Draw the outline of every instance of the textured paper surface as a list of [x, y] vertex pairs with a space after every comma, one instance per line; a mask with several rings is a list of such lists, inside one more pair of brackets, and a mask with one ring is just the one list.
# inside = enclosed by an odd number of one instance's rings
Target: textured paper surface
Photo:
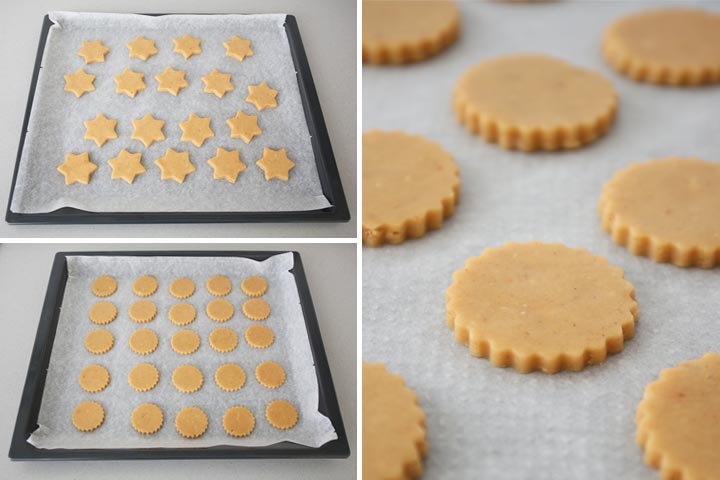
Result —
[[[39, 428], [28, 441], [39, 448], [95, 448], [206, 447], [216, 445], [262, 446], [287, 440], [315, 448], [337, 437], [330, 420], [318, 411], [318, 386], [309, 342], [294, 277], [289, 271], [293, 265], [292, 253], [284, 253], [260, 262], [245, 258], [219, 257], [68, 257], [68, 277], [38, 420]], [[240, 280], [255, 275], [266, 277], [269, 291], [262, 297], [271, 305], [271, 315], [265, 322], [253, 322], [244, 317], [240, 309], [247, 298], [239, 288]], [[137, 277], [148, 274], [155, 276], [159, 283], [158, 291], [149, 298], [158, 308], [158, 317], [146, 324], [136, 324], [126, 315], [129, 304], [140, 299], [132, 291], [132, 284]], [[215, 275], [226, 275], [233, 283], [233, 292], [226, 297], [236, 307], [232, 320], [222, 323], [210, 321], [204, 308], [213, 297], [205, 289], [205, 281]], [[209, 428], [201, 438], [192, 440], [181, 438], [175, 429], [174, 420], [177, 413], [188, 405], [203, 408], [209, 419]], [[222, 417], [227, 408], [241, 404], [253, 412], [256, 422], [255, 431], [243, 440], [227, 436], [222, 426]], [[164, 412], [164, 425], [158, 433], [147, 436], [139, 435], [130, 424], [131, 410], [143, 403], [156, 403]], [[81, 401], [97, 401], [105, 408], [106, 422], [93, 433], [77, 432], [71, 421], [72, 411]], [[265, 406], [275, 399], [284, 399], [295, 405], [299, 413], [299, 423], [292, 429], [282, 432], [270, 426], [264, 416]], [[194, 365], [202, 371], [205, 381], [200, 391], [191, 394], [179, 393], [170, 380], [174, 369], [183, 364]], [[80, 371], [89, 364], [98, 364], [108, 368], [111, 378], [109, 387], [100, 393], [90, 394], [81, 389], [77, 382]], [[215, 384], [214, 375], [216, 368], [227, 362], [237, 363], [244, 369], [247, 377], [245, 386], [237, 392], [224, 392]], [[131, 368], [140, 363], [153, 363], [160, 372], [159, 385], [149, 392], [138, 392], [130, 387], [127, 377]], [[276, 391], [262, 387], [255, 378], [254, 369], [260, 362], [273, 360], [286, 370], [287, 382]], [[148, 327], [159, 336], [158, 350], [142, 357], [129, 350], [128, 341], [133, 331]], [[106, 355], [92, 355], [84, 347], [84, 337], [96, 328], [105, 328], [115, 336], [115, 345]], [[169, 345], [172, 334], [182, 329], [192, 329], [202, 338], [198, 352], [185, 356], [176, 354]], [[239, 344], [233, 352], [223, 354], [215, 352], [208, 343], [209, 332], [220, 326], [230, 328], [238, 334]], [[244, 329], [255, 324], [267, 325], [275, 333], [275, 343], [266, 349], [253, 349], [244, 340]], [[118, 318], [106, 326], [97, 326], [88, 319], [88, 310], [99, 300], [111, 301], [119, 308]], [[175, 326], [167, 318], [169, 307], [179, 302], [190, 302], [199, 314], [194, 322], [184, 327]], [[106, 299], [99, 299], [91, 293], [92, 282], [99, 276], [111, 274], [119, 283], [118, 292]], [[167, 292], [171, 281], [184, 276], [194, 279], [197, 292], [187, 300], [177, 300]]]
[[[390, 371], [402, 375], [427, 414], [429, 450], [424, 478], [563, 479], [658, 479], [657, 471], [642, 464], [643, 451], [635, 444], [635, 411], [646, 384], [656, 379], [660, 370], [718, 349], [720, 334], [720, 270], [683, 269], [634, 256], [614, 243], [601, 229], [596, 207], [602, 187], [617, 169], [651, 158], [681, 155], [720, 161], [718, 126], [720, 87], [664, 88], [633, 82], [605, 65], [599, 51], [602, 31], [613, 19], [630, 12], [671, 2], [545, 2], [538, 4], [459, 2], [464, 27], [458, 43], [430, 61], [406, 67], [363, 67], [363, 129], [400, 129], [438, 141], [454, 155], [460, 170], [462, 191], [456, 214], [441, 230], [402, 245], [363, 250], [363, 356], [367, 361], [386, 362]], [[623, 269], [636, 290], [641, 315], [635, 338], [604, 364], [576, 373], [522, 375], [512, 370], [492, 367], [487, 360], [470, 357], [467, 347], [456, 344], [451, 330], [445, 325], [445, 294], [453, 272], [463, 267], [466, 259], [480, 254], [485, 247], [530, 239], [586, 248]], [[567, 153], [530, 154], [508, 152], [467, 133], [456, 120], [451, 107], [451, 95], [456, 79], [468, 68], [485, 59], [512, 52], [544, 52], [599, 71], [611, 79], [619, 94], [619, 118], [607, 136], [589, 147]], [[720, 12], [719, 3], [704, 2], [703, 7]]]
[[[285, 15], [172, 15], [153, 17], [143, 15], [54, 12], [49, 17], [55, 22], [48, 36], [12, 204], [12, 211], [18, 213], [48, 212], [63, 207], [73, 207], [93, 212], [252, 211], [314, 210], [330, 206], [321, 188], [284, 25]], [[153, 162], [165, 154], [167, 148], [188, 152], [196, 171], [187, 176], [183, 184], [160, 180], [160, 169]], [[89, 185], [65, 185], [64, 178], [56, 169], [64, 160], [66, 154], [88, 152], [92, 162], [98, 165]], [[288, 157], [296, 163], [287, 182], [265, 180], [262, 170], [254, 164], [262, 157], [263, 148], [286, 148]], [[241, 161], [247, 165], [235, 184], [213, 178], [213, 171], [206, 161], [214, 156], [217, 148], [239, 150]], [[134, 153], [141, 152], [147, 173], [137, 176], [133, 185], [121, 180], [112, 180], [108, 160], [117, 156], [123, 147]], [[133, 131], [132, 120], [144, 117], [148, 113], [166, 122], [163, 129], [166, 139], [147, 148], [140, 142], [130, 138]], [[180, 142], [182, 131], [178, 125], [192, 114], [211, 118], [211, 128], [215, 135], [199, 148], [188, 142]], [[117, 121], [117, 138], [98, 148], [92, 140], [84, 140], [84, 121], [94, 119], [99, 113]], [[238, 110], [250, 115], [257, 115], [262, 134], [246, 145], [241, 139], [231, 139], [227, 119], [234, 117]], [[262, 82], [278, 91], [278, 107], [259, 112], [246, 100], [248, 86]], [[143, 74], [146, 88], [133, 99], [116, 93], [114, 80], [126, 67]], [[176, 96], [158, 91], [155, 76], [169, 67], [186, 72], [187, 87]], [[221, 98], [205, 92], [201, 78], [214, 69], [231, 74], [235, 89]], [[95, 76], [95, 90], [78, 98], [64, 90], [64, 76], [80, 69]], [[110, 50], [104, 63], [86, 64], [77, 54], [83, 41], [101, 40]], [[223, 43], [234, 35], [251, 40], [254, 55], [241, 62], [226, 56]], [[155, 40], [158, 53], [147, 61], [129, 58], [126, 44], [139, 36]], [[202, 53], [187, 60], [173, 51], [173, 40], [186, 34], [200, 38]]]

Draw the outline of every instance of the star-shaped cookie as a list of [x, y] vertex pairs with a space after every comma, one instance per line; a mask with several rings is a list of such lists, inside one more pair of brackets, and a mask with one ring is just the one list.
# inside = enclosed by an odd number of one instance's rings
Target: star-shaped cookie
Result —
[[144, 81], [144, 73], [135, 72], [127, 68], [122, 72], [123, 73], [113, 78], [116, 84], [116, 93], [121, 94], [123, 93], [133, 99], [138, 93], [146, 88]]
[[129, 50], [129, 58], [138, 58], [145, 61], [158, 52], [157, 48], [155, 46], [155, 41], [138, 36], [135, 40], [126, 44], [126, 45]]
[[65, 158], [65, 162], [56, 169], [65, 176], [65, 185], [71, 185], [75, 183], [80, 183], [86, 185], [89, 183], [91, 175], [99, 167], [89, 160], [89, 156], [87, 152], [84, 152], [80, 154], [67, 154]]
[[274, 150], [268, 148], [264, 148], [262, 158], [256, 162], [256, 165], [264, 171], [265, 179], [269, 181], [274, 178], [284, 181], [288, 181], [289, 176], [289, 172], [296, 164], [288, 158], [286, 153], [286, 149]]
[[181, 139], [181, 141], [191, 142], [197, 147], [203, 146], [202, 145], [206, 139], [214, 137], [214, 134], [210, 127], [210, 118], [200, 117], [194, 114], [190, 114], [189, 118], [179, 124], [183, 132]]
[[165, 123], [164, 121], [156, 119], [150, 114], [146, 114], [143, 118], [134, 120], [132, 122], [134, 129], [130, 139], [132, 139], [141, 141], [146, 147], [150, 147], [155, 141], [161, 141], [165, 139], [162, 129]]
[[109, 119], [102, 114], [98, 114], [95, 119], [83, 122], [86, 129], [84, 139], [94, 141], [98, 147], [101, 147], [109, 140], [118, 138], [115, 129], [117, 124], [116, 120]]
[[200, 45], [200, 39], [192, 37], [187, 34], [180, 38], [173, 39], [174, 47], [173, 53], [178, 53], [183, 56], [185, 60], [189, 59], [192, 55], [196, 55], [202, 52]]
[[231, 118], [226, 121], [231, 130], [231, 138], [241, 138], [247, 145], [252, 140], [254, 136], [260, 135], [262, 131], [258, 125], [258, 117], [256, 116], [248, 115], [241, 111], [238, 111], [235, 117]]
[[141, 162], [142, 153], [129, 153], [126, 149], [122, 149], [117, 157], [110, 159], [108, 162], [112, 169], [111, 179], [121, 179], [126, 181], [127, 183], [132, 184], [136, 176], [147, 171]]
[[158, 83], [158, 92], [167, 92], [175, 96], [177, 96], [180, 90], [187, 87], [188, 84], [185, 78], [186, 72], [175, 70], [168, 66], [162, 73], [156, 75], [155, 78]]
[[222, 73], [215, 69], [209, 74], [203, 77], [202, 80], [205, 85], [204, 91], [207, 93], [214, 93], [218, 98], [222, 98], [226, 93], [234, 90], [234, 87], [231, 82], [231, 75]]
[[71, 92], [78, 98], [84, 94], [95, 90], [94, 83], [95, 75], [89, 74], [80, 69], [72, 74], [64, 75], [65, 83], [64, 91]]
[[246, 169], [246, 165], [240, 160], [239, 152], [236, 150], [228, 151], [221, 148], [217, 148], [216, 155], [208, 160], [208, 164], [213, 168], [214, 172], [213, 179], [224, 179], [231, 183], [235, 183], [239, 174]]
[[232, 39], [223, 43], [226, 49], [226, 55], [234, 58], [240, 61], [243, 61], [245, 57], [252, 56], [253, 52], [250, 46], [252, 41], [243, 39], [233, 35]]
[[260, 112], [266, 108], [277, 107], [276, 97], [279, 92], [269, 87], [266, 82], [264, 82], [258, 85], [248, 85], [248, 91], [249, 93], [246, 99], [250, 104], [251, 102]]
[[161, 179], [164, 180], [172, 179], [179, 183], [183, 183], [187, 175], [195, 171], [195, 168], [190, 161], [188, 152], [178, 152], [168, 147], [164, 156], [155, 161], [155, 163], [161, 170]]
[[77, 54], [84, 58], [85, 63], [88, 64], [105, 61], [105, 55], [109, 52], [109, 48], [104, 45], [101, 40], [88, 42], [84, 41], [82, 43], [82, 47]]

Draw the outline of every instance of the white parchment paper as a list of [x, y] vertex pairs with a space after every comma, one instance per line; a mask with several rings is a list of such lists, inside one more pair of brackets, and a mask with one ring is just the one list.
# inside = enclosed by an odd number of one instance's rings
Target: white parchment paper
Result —
[[[551, 479], [658, 479], [657, 471], [643, 465], [643, 452], [635, 443], [635, 411], [646, 384], [656, 379], [660, 370], [720, 349], [720, 270], [683, 269], [632, 255], [602, 232], [596, 209], [602, 186], [619, 168], [651, 158], [681, 155], [720, 161], [720, 85], [697, 88], [666, 88], [636, 83], [607, 67], [599, 51], [602, 31], [611, 21], [629, 12], [661, 6], [694, 4], [690, 2], [608, 1], [518, 3], [461, 1], [463, 30], [458, 43], [430, 61], [403, 67], [363, 67], [363, 131], [399, 129], [437, 141], [453, 154], [461, 172], [462, 192], [455, 214], [441, 230], [402, 245], [363, 250], [363, 357], [369, 361], [388, 363], [388, 369], [403, 376], [427, 414], [429, 450], [424, 478]], [[470, 357], [467, 347], [457, 344], [445, 323], [445, 291], [454, 272], [487, 247], [533, 240], [586, 248], [624, 270], [636, 290], [641, 315], [635, 338], [604, 364], [576, 373], [522, 375], [510, 369], [493, 368], [487, 360]], [[456, 120], [450, 104], [455, 81], [467, 68], [489, 58], [512, 52], [543, 52], [601, 72], [612, 81], [619, 94], [619, 117], [608, 135], [591, 146], [571, 152], [528, 154], [505, 151], [470, 134]], [[719, 2], [693, 2], [719, 13]]]
[[[204, 447], [218, 445], [263, 446], [287, 440], [315, 448], [337, 437], [330, 420], [318, 411], [318, 388], [312, 355], [294, 277], [289, 271], [293, 265], [292, 253], [274, 256], [262, 262], [236, 257], [68, 257], [68, 277], [38, 420], [39, 427], [27, 441], [40, 448], [107, 448]], [[88, 320], [88, 311], [99, 299], [91, 293], [92, 281], [101, 275], [113, 275], [119, 283], [118, 291], [108, 299], [119, 308], [118, 318], [106, 326], [98, 327]], [[159, 283], [159, 290], [149, 298], [158, 306], [158, 316], [148, 324], [136, 324], [128, 318], [127, 310], [131, 303], [139, 299], [132, 291], [132, 282], [141, 275], [154, 275]], [[265, 322], [254, 322], [244, 317], [240, 309], [247, 298], [238, 287], [242, 279], [259, 274], [267, 279], [269, 287], [263, 298], [271, 305], [271, 315]], [[227, 323], [217, 323], [206, 317], [205, 306], [213, 298], [205, 288], [205, 281], [215, 275], [226, 275], [233, 281], [233, 292], [226, 297], [235, 307], [235, 315]], [[184, 275], [196, 282], [196, 293], [185, 301], [194, 305], [199, 315], [193, 323], [184, 327], [174, 326], [167, 318], [170, 306], [180, 302], [167, 292], [171, 281]], [[180, 409], [198, 405], [209, 417], [209, 428], [201, 438], [192, 440], [182, 438], [175, 430], [174, 419]], [[227, 436], [222, 426], [222, 417], [227, 408], [241, 404], [253, 412], [256, 422], [255, 431], [243, 440]], [[164, 426], [154, 435], [140, 435], [131, 427], [130, 416], [134, 407], [147, 402], [157, 404], [164, 412]], [[81, 433], [71, 423], [72, 410], [82, 401], [97, 401], [105, 408], [105, 423], [93, 433]], [[265, 406], [276, 398], [290, 401], [298, 410], [299, 422], [292, 430], [280, 431], [270, 426], [264, 416]], [[215, 369], [228, 361], [241, 365], [247, 376], [245, 387], [236, 392], [224, 392], [214, 382]], [[111, 377], [108, 389], [92, 395], [81, 389], [77, 381], [80, 371], [89, 364], [98, 364], [107, 368]], [[194, 365], [202, 371], [205, 383], [197, 393], [185, 394], [176, 390], [171, 379], [174, 369], [183, 364]], [[149, 392], [136, 392], [127, 381], [128, 373], [136, 364], [153, 363], [160, 371], [159, 385]], [[276, 361], [286, 370], [286, 384], [272, 391], [261, 386], [254, 377], [255, 366], [264, 361]], [[159, 348], [150, 355], [140, 356], [130, 350], [128, 343], [131, 333], [140, 328], [151, 328], [159, 337]], [[92, 355], [84, 347], [84, 337], [95, 328], [105, 328], [113, 334], [116, 344], [106, 355]], [[182, 329], [191, 329], [201, 336], [201, 346], [197, 352], [186, 356], [176, 354], [169, 345], [172, 334]], [[208, 342], [209, 332], [220, 326], [230, 328], [238, 334], [239, 344], [233, 352], [222, 354], [213, 351]], [[244, 329], [258, 323], [268, 326], [275, 333], [275, 342], [267, 349], [253, 349], [244, 340]]]
[[[152, 17], [147, 15], [53, 12], [49, 15], [53, 23], [46, 44], [11, 209], [15, 213], [37, 213], [72, 207], [94, 212], [251, 211], [319, 210], [330, 205], [322, 192], [284, 24], [286, 15], [171, 15]], [[66, 153], [88, 152], [92, 162], [98, 165], [89, 185], [65, 185], [64, 178], [56, 169], [64, 161]], [[196, 170], [181, 183], [160, 180], [160, 169], [153, 163], [165, 154], [167, 148], [188, 152]], [[262, 157], [263, 148], [286, 148], [288, 157], [295, 162], [288, 182], [265, 180], [262, 170], [254, 164]], [[235, 184], [213, 179], [213, 171], [206, 161], [216, 154], [216, 148], [239, 150], [241, 161], [247, 165]], [[124, 148], [133, 153], [141, 152], [147, 173], [138, 176], [132, 185], [122, 180], [112, 180], [108, 162]], [[163, 129], [166, 139], [147, 148], [140, 142], [130, 138], [133, 132], [132, 120], [149, 114], [166, 122]], [[211, 128], [215, 135], [199, 148], [188, 142], [180, 142], [182, 131], [178, 125], [192, 114], [211, 118]], [[94, 119], [99, 113], [117, 121], [117, 138], [98, 148], [92, 140], [84, 140], [84, 121]], [[263, 133], [247, 145], [240, 139], [231, 139], [227, 119], [234, 117], [237, 111], [256, 116]], [[259, 112], [247, 101], [248, 87], [262, 82], [278, 91], [278, 107]], [[146, 88], [133, 99], [116, 93], [114, 80], [126, 67], [143, 74]], [[177, 97], [158, 91], [155, 76], [169, 67], [186, 71], [187, 88], [181, 90]], [[96, 76], [95, 89], [79, 98], [64, 90], [64, 75], [81, 69]], [[231, 74], [235, 89], [221, 98], [205, 92], [201, 78], [214, 69]], [[83, 41], [101, 40], [110, 50], [104, 62], [86, 65], [77, 54]], [[234, 35], [251, 40], [254, 55], [241, 62], [226, 56], [223, 43]], [[129, 58], [126, 44], [138, 36], [155, 40], [158, 53], [146, 61]], [[173, 51], [173, 40], [186, 34], [201, 39], [202, 53], [187, 60]]]

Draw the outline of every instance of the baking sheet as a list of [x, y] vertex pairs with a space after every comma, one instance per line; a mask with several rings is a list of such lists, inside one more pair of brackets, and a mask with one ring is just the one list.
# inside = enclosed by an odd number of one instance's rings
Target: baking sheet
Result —
[[[331, 206], [322, 191], [284, 24], [285, 15], [169, 15], [154, 17], [143, 15], [60, 12], [51, 12], [52, 26], [47, 40], [11, 207], [14, 213], [46, 213], [62, 207], [73, 207], [92, 212], [225, 212], [316, 210]], [[188, 152], [196, 169], [182, 184], [160, 180], [160, 170], [153, 162], [164, 155], [167, 148]], [[55, 170], [64, 161], [65, 153], [88, 152], [92, 162], [98, 165], [89, 185], [65, 185], [63, 176]], [[207, 160], [215, 155], [217, 148], [240, 150], [240, 158], [247, 166], [235, 184], [213, 179]], [[264, 180], [263, 171], [254, 165], [262, 156], [263, 148], [286, 148], [288, 157], [296, 163], [287, 182]], [[122, 148], [143, 153], [142, 162], [148, 172], [137, 177], [133, 185], [112, 178], [108, 160], [117, 156]], [[130, 139], [133, 129], [131, 121], [148, 113], [166, 122], [163, 131], [167, 139], [146, 148], [138, 141]], [[179, 126], [191, 113], [210, 118], [214, 136], [198, 148], [187, 142], [179, 142], [182, 132]], [[117, 121], [117, 138], [98, 148], [93, 141], [84, 140], [84, 121], [93, 119], [100, 113]], [[257, 117], [263, 133], [247, 145], [240, 139], [231, 139], [226, 119], [234, 117], [238, 110]], [[133, 99], [116, 93], [113, 78], [127, 67], [145, 74], [146, 88]], [[264, 81], [278, 91], [278, 107], [259, 112], [245, 100], [248, 85], [256, 85]], [[186, 72], [187, 87], [176, 97], [158, 90], [154, 76], [169, 67]], [[64, 90], [63, 75], [75, 72], [80, 68], [95, 76], [95, 90], [78, 98]], [[214, 70], [232, 74], [233, 91], [220, 98], [205, 92], [201, 77]], [[78, 54], [82, 41], [100, 39], [110, 50], [105, 62], [86, 65]], [[158, 53], [147, 61], [128, 58], [127, 43], [139, 35], [155, 40]], [[223, 43], [234, 35], [251, 40], [254, 55], [241, 62], [226, 56]], [[201, 38], [202, 53], [187, 60], [173, 52], [173, 40], [186, 34]]]
[[[682, 155], [720, 161], [719, 109], [720, 87], [665, 88], [635, 83], [606, 66], [598, 50], [603, 29], [620, 15], [650, 7], [690, 4], [694, 2], [545, 2], [536, 4], [459, 2], [464, 27], [458, 43], [429, 61], [406, 67], [363, 67], [363, 131], [400, 129], [438, 141], [456, 158], [463, 188], [455, 216], [440, 230], [396, 247], [363, 248], [363, 359], [388, 364], [389, 370], [403, 376], [427, 414], [429, 450], [424, 478], [563, 479], [594, 478], [658, 479], [658, 472], [642, 464], [643, 451], [635, 444], [635, 411], [646, 384], [656, 379], [660, 370], [720, 348], [720, 270], [684, 269], [633, 256], [602, 231], [596, 209], [603, 184], [620, 168], [649, 158]], [[445, 323], [445, 291], [454, 272], [487, 247], [532, 240], [555, 242], [586, 248], [624, 270], [636, 290], [641, 316], [635, 335], [621, 354], [610, 356], [605, 364], [574, 373], [521, 375], [513, 370], [492, 367], [487, 360], [470, 357], [467, 347], [457, 344]], [[468, 67], [501, 54], [526, 51], [547, 53], [602, 72], [612, 81], [620, 96], [619, 117], [607, 136], [588, 147], [571, 152], [528, 154], [508, 152], [467, 133], [451, 111], [451, 94], [456, 80]], [[702, 7], [720, 12], [719, 2], [702, 2]]]
[[[318, 386], [309, 342], [294, 277], [289, 271], [293, 265], [292, 253], [284, 253], [260, 262], [245, 258], [211, 257], [68, 257], [68, 276], [38, 419], [39, 427], [27, 441], [39, 448], [193, 448], [220, 445], [259, 446], [274, 444], [285, 440], [316, 448], [337, 437], [330, 420], [318, 411]], [[257, 323], [244, 318], [240, 309], [246, 297], [239, 289], [240, 280], [260, 274], [268, 280], [268, 292], [262, 297], [271, 305], [271, 315], [264, 323], [275, 332], [275, 342], [271, 347], [261, 350], [251, 348], [243, 339], [245, 328]], [[118, 305], [119, 317], [107, 326], [99, 327], [88, 320], [88, 311], [99, 299], [90, 292], [95, 277], [112, 274], [118, 281], [118, 291], [106, 299]], [[132, 293], [132, 284], [138, 276], [152, 274], [159, 282], [158, 292], [148, 298], [158, 306], [158, 316], [148, 324], [135, 324], [127, 315], [128, 306], [139, 298]], [[237, 309], [232, 319], [221, 324], [211, 321], [205, 313], [205, 305], [214, 298], [205, 289], [206, 279], [219, 274], [227, 275], [233, 282], [233, 292], [226, 297]], [[208, 431], [200, 439], [190, 440], [179, 437], [174, 427], [175, 416], [182, 408], [199, 405], [209, 417]], [[134, 431], [129, 421], [132, 410], [140, 403], [156, 403], [163, 411], [165, 419], [162, 429], [154, 435], [143, 436]], [[255, 430], [248, 438], [236, 439], [228, 436], [222, 426], [222, 415], [233, 405], [244, 405], [252, 411], [256, 420]], [[76, 430], [69, 419], [77, 403], [90, 400], [99, 402], [106, 411], [105, 423], [93, 433], [83, 433]], [[292, 430], [280, 431], [270, 426], [264, 416], [265, 405], [276, 399], [285, 399], [294, 404], [299, 411], [299, 422]], [[218, 366], [230, 362], [239, 363], [248, 375], [245, 386], [237, 392], [223, 392], [214, 384], [214, 373]], [[196, 365], [203, 373], [204, 383], [200, 391], [190, 394], [179, 393], [172, 384], [171, 377], [175, 368], [184, 364]], [[80, 371], [89, 364], [104, 365], [112, 378], [107, 389], [95, 394], [84, 392], [76, 382]], [[133, 366], [146, 362], [154, 364], [160, 372], [159, 386], [148, 392], [137, 392], [128, 385], [127, 376]], [[254, 378], [255, 365], [268, 360], [277, 361], [286, 369], [286, 383], [277, 390], [264, 389]], [[145, 356], [137, 356], [127, 347], [130, 334], [140, 328], [150, 328], [157, 333], [160, 341], [157, 351]], [[185, 327], [195, 331], [201, 336], [201, 348], [190, 356], [181, 356], [172, 351], [170, 340], [172, 334]], [[207, 341], [209, 333], [219, 326], [231, 328], [239, 335], [239, 345], [232, 353], [222, 354], [213, 351]], [[86, 334], [97, 328], [106, 328], [115, 336], [115, 345], [106, 355], [93, 355], [86, 351], [83, 344]], [[197, 319], [187, 327], [174, 326], [167, 318], [169, 307], [182, 301], [192, 302], [198, 313]], [[185, 275], [196, 282], [196, 293], [187, 300], [175, 300], [167, 291], [170, 281]]]

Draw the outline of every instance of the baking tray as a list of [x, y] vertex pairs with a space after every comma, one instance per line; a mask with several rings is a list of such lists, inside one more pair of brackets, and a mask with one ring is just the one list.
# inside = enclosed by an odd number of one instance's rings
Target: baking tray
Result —
[[[285, 27], [294, 64], [300, 93], [322, 191], [332, 206], [323, 209], [303, 211], [262, 212], [91, 212], [70, 207], [66, 207], [47, 213], [17, 213], [10, 210], [13, 197], [41, 65], [47, 37], [53, 23], [46, 14], [43, 22], [17, 155], [6, 212], [6, 221], [11, 224], [89, 224], [206, 223], [315, 222], [347, 222], [351, 218], [326, 126], [296, 19], [293, 15], [286, 15]], [[171, 15], [167, 14], [144, 14], [152, 16]]]
[[106, 251], [102, 252], [59, 252], [55, 256], [24, 387], [8, 456], [14, 460], [62, 460], [179, 459], [260, 458], [347, 458], [350, 453], [347, 437], [342, 419], [309, 288], [299, 252], [293, 252], [294, 266], [290, 271], [295, 277], [317, 375], [319, 399], [318, 410], [330, 419], [338, 438], [316, 448], [285, 442], [259, 447], [219, 446], [203, 448], [143, 448], [121, 449], [38, 449], [26, 441], [37, 427], [37, 420], [39, 412], [68, 273], [66, 260], [67, 256], [154, 256], [227, 257], [242, 257], [260, 261], [284, 252], [276, 251], [141, 251], [117, 252]]

